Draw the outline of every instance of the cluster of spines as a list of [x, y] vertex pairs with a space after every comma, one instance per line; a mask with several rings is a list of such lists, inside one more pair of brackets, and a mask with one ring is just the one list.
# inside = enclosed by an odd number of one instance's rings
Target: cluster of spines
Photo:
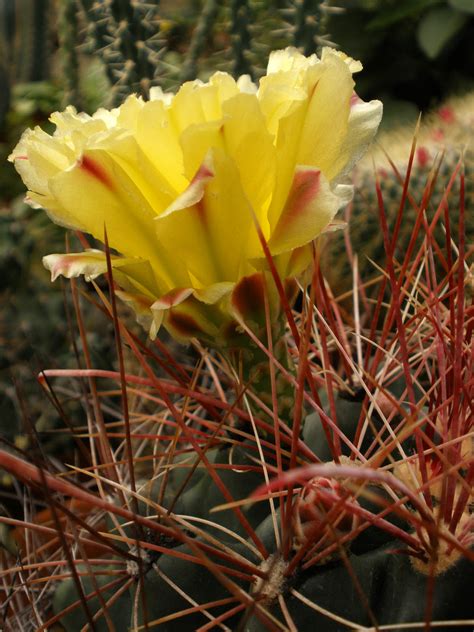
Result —
[[[395, 256], [402, 254], [409, 241], [419, 213], [426, 212], [428, 223], [433, 217], [443, 200], [451, 175], [460, 161], [465, 175], [465, 198], [468, 211], [474, 203], [474, 156], [471, 146], [473, 117], [472, 113], [473, 95], [467, 95], [463, 98], [453, 100], [426, 117], [426, 122], [421, 126], [410, 177], [409, 187]], [[359, 165], [354, 175], [355, 193], [348, 215], [348, 225], [347, 230], [353, 252], [358, 253], [359, 274], [367, 278], [378, 274], [372, 261], [383, 261], [385, 254], [378, 216], [378, 203], [375, 184], [378, 180], [382, 191], [389, 223], [391, 227], [397, 215], [410, 153], [410, 138], [406, 129], [396, 129], [384, 136], [374, 148], [370, 156]], [[351, 289], [353, 276], [347, 257], [341, 256], [346, 247], [342, 232], [329, 235], [329, 242], [324, 255], [324, 270], [335, 290], [342, 294]], [[466, 212], [464, 224], [466, 243], [471, 246], [474, 242], [474, 217], [472, 212]], [[459, 218], [459, 203], [449, 202], [449, 213], [451, 228], [456, 240]], [[446, 239], [442, 220], [435, 226], [435, 236], [439, 244]], [[452, 183], [450, 201], [459, 195], [459, 178]], [[427, 208], [422, 208], [424, 191], [429, 184], [431, 191]]]
[[159, 7], [157, 2], [152, 3], [140, 0], [106, 0], [99, 2], [92, 0], [79, 0], [87, 25], [86, 45], [89, 52], [97, 53], [103, 60], [107, 75], [113, 88], [112, 102], [118, 106], [128, 94], [137, 93], [147, 98], [151, 87], [160, 83], [160, 61], [165, 49], [160, 27]]
[[[146, 97], [151, 84], [164, 87], [205, 75], [207, 65], [205, 58], [208, 54], [212, 67], [231, 72], [236, 77], [246, 73], [255, 79], [262, 75], [269, 52], [273, 49], [292, 43], [306, 54], [314, 52], [323, 45], [332, 45], [326, 32], [330, 13], [339, 10], [330, 4], [330, 0], [298, 0], [290, 6], [277, 6], [275, 12], [271, 7], [247, 0], [231, 0], [225, 3], [218, 0], [205, 0], [185, 48], [184, 57], [180, 65], [167, 60], [167, 35], [160, 28], [161, 19], [157, 4], [138, 0], [106, 0], [99, 2], [92, 0], [78, 0], [88, 23], [87, 36], [88, 50], [99, 54], [103, 59], [109, 80], [114, 89], [114, 102], [119, 103], [128, 93], [135, 92]], [[223, 49], [214, 40], [218, 33]]]
[[333, 5], [332, 0], [291, 0], [290, 6], [282, 7], [280, 11], [283, 18], [285, 27], [278, 32], [286, 35], [288, 41], [292, 41], [294, 46], [306, 55], [319, 51], [325, 46], [333, 47], [337, 44], [331, 41], [328, 31], [330, 16], [344, 11], [343, 8]]

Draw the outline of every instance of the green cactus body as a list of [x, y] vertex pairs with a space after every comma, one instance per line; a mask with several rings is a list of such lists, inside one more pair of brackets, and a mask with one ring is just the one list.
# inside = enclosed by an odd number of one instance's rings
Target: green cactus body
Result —
[[324, 45], [334, 45], [328, 40], [327, 31], [328, 14], [332, 11], [337, 11], [338, 9], [331, 6], [331, 0], [294, 0], [294, 29], [293, 33], [294, 45], [304, 52], [305, 56], [311, 54]]
[[78, 45], [78, 9], [76, 0], [64, 0], [60, 6], [60, 13], [58, 19], [58, 32], [60, 39], [60, 50], [62, 58], [64, 85], [64, 102], [65, 106], [72, 105], [79, 109], [81, 108], [80, 92], [79, 87], [79, 63], [77, 47]]
[[[317, 629], [339, 632], [345, 630], [394, 623], [399, 625], [424, 621], [426, 616], [426, 596], [430, 589], [429, 564], [408, 557], [406, 544], [374, 524], [365, 528], [314, 566], [298, 565], [288, 574], [289, 563], [306, 539], [295, 536], [287, 560], [281, 553], [282, 544], [275, 532], [275, 523], [281, 529], [281, 509], [277, 503], [273, 514], [267, 502], [243, 506], [244, 514], [255, 528], [256, 536], [269, 555], [264, 561], [233, 510], [213, 513], [212, 508], [226, 502], [206, 468], [197, 469], [177, 503], [173, 499], [189, 469], [179, 470], [182, 459], [177, 459], [174, 473], [168, 482], [169, 494], [163, 502], [174, 505], [168, 519], [178, 516], [192, 524], [195, 517], [203, 533], [197, 537], [187, 532], [192, 542], [187, 544], [152, 536], [145, 539], [152, 544], [162, 544], [171, 553], [158, 553], [152, 549], [141, 548], [147, 619], [151, 627], [156, 623], [161, 629], [172, 632], [178, 623], [180, 630], [191, 632], [232, 610], [236, 594], [243, 590], [249, 595], [249, 604], [224, 620], [228, 629], [261, 632], [274, 629], [275, 621], [288, 621], [280, 606], [283, 598], [295, 629], [301, 632]], [[465, 597], [465, 588], [474, 578], [474, 565], [467, 558], [454, 555], [446, 567], [435, 571], [433, 606], [429, 616], [435, 621], [462, 620], [472, 616], [472, 606]], [[255, 452], [242, 443], [234, 450], [224, 445], [207, 453], [214, 467], [233, 465], [231, 469], [218, 470], [219, 476], [234, 499], [243, 501], [263, 479], [262, 473], [244, 471], [245, 467], [256, 463]], [[206, 565], [223, 563], [219, 556], [209, 556], [210, 562], [195, 564], [178, 556], [196, 554], [195, 545], [212, 542], [219, 541], [219, 549], [230, 554], [239, 570], [239, 561], [264, 571], [264, 577], [253, 576], [248, 581], [231, 575], [227, 586]], [[133, 629], [131, 603], [136, 605], [142, 590], [137, 575], [132, 585], [111, 608], [109, 614], [118, 630]], [[339, 426], [349, 440], [353, 440], [363, 404], [359, 399], [336, 398], [336, 413]], [[324, 434], [318, 430], [321, 421], [310, 414], [305, 421], [304, 439], [307, 447], [326, 462], [332, 457], [326, 452]], [[357, 505], [376, 516], [392, 499], [381, 486], [369, 485], [357, 498]], [[79, 598], [73, 580], [68, 580], [55, 593], [54, 608], [59, 613]], [[335, 520], [325, 541], [329, 544], [358, 526], [359, 521], [348, 514], [342, 521]], [[86, 622], [85, 613], [64, 615], [63, 621], [68, 632], [78, 632]], [[390, 512], [385, 519], [402, 533], [413, 533], [412, 525]], [[312, 537], [316, 544], [323, 533], [312, 517], [306, 524], [315, 531]], [[405, 388], [400, 380], [390, 387], [394, 396]], [[139, 606], [135, 621], [144, 624], [143, 606]], [[207, 615], [192, 608], [197, 604], [208, 604]], [[126, 567], [131, 578], [139, 567], [133, 562]], [[83, 586], [86, 594], [93, 590], [88, 579]], [[106, 629], [105, 619], [99, 618], [99, 630]], [[100, 605], [91, 600], [91, 611], [95, 612]], [[381, 431], [381, 424], [375, 420], [374, 432]], [[332, 488], [336, 494], [344, 488], [336, 484]], [[410, 451], [410, 438], [404, 445], [404, 450]], [[99, 574], [99, 582], [112, 579]], [[343, 463], [356, 463], [342, 456]], [[398, 416], [393, 422], [394, 428], [400, 420]], [[104, 590], [103, 598], [111, 595]], [[317, 515], [324, 520], [324, 512]]]
[[231, 0], [231, 14], [232, 18], [231, 27], [232, 52], [233, 62], [233, 74], [236, 76], [247, 74], [252, 76], [252, 69], [247, 58], [246, 54], [251, 45], [251, 35], [249, 30], [250, 14], [250, 10], [249, 3], [241, 0]]

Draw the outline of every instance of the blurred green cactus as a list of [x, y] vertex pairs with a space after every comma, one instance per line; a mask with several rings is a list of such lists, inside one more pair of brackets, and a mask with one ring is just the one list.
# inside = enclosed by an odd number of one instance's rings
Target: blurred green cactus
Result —
[[0, 127], [9, 108], [9, 95], [13, 84], [44, 80], [49, 77], [51, 53], [52, 5], [51, 0], [0, 0]]

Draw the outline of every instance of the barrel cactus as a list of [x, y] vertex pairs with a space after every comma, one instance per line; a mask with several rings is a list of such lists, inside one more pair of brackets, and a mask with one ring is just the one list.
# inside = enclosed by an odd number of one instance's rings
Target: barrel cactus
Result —
[[[1, 465], [47, 499], [49, 512], [23, 524], [16, 521], [12, 547], [20, 547], [27, 585], [45, 627], [58, 623], [71, 632], [90, 626], [97, 630], [183, 629], [304, 630], [396, 629], [432, 627], [467, 630], [472, 626], [472, 605], [465, 593], [474, 576], [472, 496], [472, 333], [468, 322], [469, 302], [462, 244], [457, 260], [459, 274], [453, 286], [449, 274], [440, 280], [439, 299], [434, 301], [429, 281], [437, 263], [429, 261], [426, 281], [407, 273], [401, 280], [403, 295], [392, 285], [389, 303], [382, 306], [383, 290], [373, 311], [360, 314], [369, 322], [360, 330], [339, 308], [316, 268], [313, 284], [284, 339], [296, 370], [283, 366], [272, 352], [271, 336], [265, 345], [274, 398], [285, 383], [293, 390], [294, 403], [291, 412], [267, 404], [251, 380], [243, 383], [225, 353], [210, 352], [196, 342], [194, 355], [178, 364], [161, 344], [148, 349], [121, 323], [115, 321], [121, 344], [134, 352], [117, 370], [48, 370], [41, 379], [51, 389], [58, 380], [87, 378], [100, 415], [80, 441], [92, 441], [97, 455], [88, 463], [69, 468], [68, 477], [2, 452]], [[10, 601], [10, 618], [19, 626], [32, 611], [17, 609], [22, 591], [15, 587]], [[53, 596], [53, 610], [44, 606], [44, 590], [34, 588], [39, 580]], [[27, 549], [24, 528], [34, 536], [40, 549]], [[100, 292], [114, 319], [117, 315], [106, 296]], [[9, 579], [15, 585], [13, 551]]]

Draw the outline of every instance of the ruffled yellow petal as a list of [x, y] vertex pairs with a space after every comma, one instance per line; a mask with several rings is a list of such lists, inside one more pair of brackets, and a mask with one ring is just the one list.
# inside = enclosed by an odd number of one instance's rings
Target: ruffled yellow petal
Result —
[[[223, 131], [226, 151], [237, 167], [241, 184], [246, 197], [265, 236], [269, 237], [268, 210], [275, 186], [276, 172], [276, 153], [272, 137], [266, 129], [265, 121], [256, 95], [250, 94], [240, 94], [228, 100], [223, 107], [224, 122]], [[256, 230], [252, 230], [248, 238], [247, 248], [248, 256], [257, 255], [261, 250]]]
[[180, 89], [170, 104], [170, 114], [172, 122], [178, 135], [190, 126], [218, 120], [222, 117], [222, 103], [239, 92], [235, 79], [225, 73], [215, 73], [206, 84], [199, 80], [185, 83]]
[[193, 125], [185, 130], [180, 137], [180, 143], [182, 150], [183, 157], [184, 173], [188, 182], [192, 181], [199, 170], [206, 157], [212, 149], [219, 148], [224, 151], [224, 138], [222, 132], [223, 123], [221, 119], [220, 120]]
[[294, 177], [301, 130], [304, 122], [307, 108], [307, 101], [300, 100], [290, 112], [279, 121], [278, 126], [278, 134], [276, 140], [276, 171], [275, 186], [270, 207], [268, 213], [268, 219], [271, 227], [275, 227], [281, 214], [287, 199]]
[[140, 111], [137, 120], [137, 142], [153, 164], [158, 172], [162, 175], [177, 194], [183, 191], [188, 183], [184, 175], [183, 157], [178, 135], [171, 122], [169, 110], [163, 101], [159, 100], [149, 101]]
[[66, 144], [58, 142], [38, 127], [33, 130], [26, 130], [17, 146], [9, 156], [9, 160], [15, 163], [15, 167], [29, 190], [45, 197], [50, 197], [48, 184], [49, 179], [61, 171], [69, 168], [76, 158], [75, 152]]
[[328, 181], [336, 177], [348, 161], [348, 157], [345, 142], [348, 130], [348, 123], [351, 99], [354, 84], [349, 66], [337, 54], [327, 54], [322, 65], [325, 71], [320, 74], [310, 97], [304, 123], [301, 131], [300, 142], [296, 160], [297, 164], [314, 166], [320, 169]]
[[155, 213], [139, 189], [108, 152], [101, 150], [88, 150], [73, 167], [54, 176], [50, 182], [50, 191], [64, 211], [61, 216], [52, 216], [55, 221], [69, 227], [81, 229], [102, 240], [104, 236], [104, 227], [106, 227], [111, 245], [128, 257], [139, 253], [145, 258], [155, 258], [154, 245], [151, 235]]
[[307, 58], [294, 47], [288, 47], [284, 49], [271, 52], [269, 58], [267, 69], [267, 76], [280, 72], [290, 72], [294, 74], [304, 70], [305, 72], [308, 67], [319, 63], [319, 58], [314, 54]]
[[350, 172], [356, 163], [365, 153], [369, 145], [375, 136], [382, 118], [383, 111], [383, 107], [381, 102], [377, 100], [366, 102], [361, 101], [356, 95], [352, 95], [351, 106], [348, 123], [348, 128], [346, 137], [341, 149], [341, 154], [346, 157], [347, 162], [340, 165], [341, 171], [340, 175], [344, 175]]

